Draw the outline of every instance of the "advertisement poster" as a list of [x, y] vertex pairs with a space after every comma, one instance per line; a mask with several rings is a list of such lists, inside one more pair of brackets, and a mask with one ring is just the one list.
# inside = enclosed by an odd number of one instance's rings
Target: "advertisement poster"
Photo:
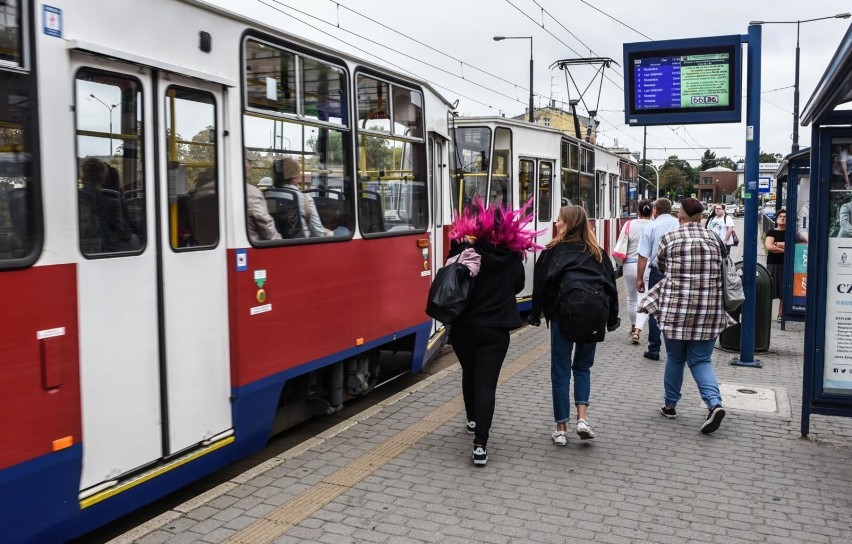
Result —
[[[805, 312], [807, 289], [807, 271], [809, 212], [809, 201], [810, 195], [808, 175], [800, 175], [798, 179], [795, 232], [796, 236], [793, 256], [794, 260], [793, 269], [792, 300], [791, 310], [798, 312]], [[793, 214], [788, 213], [788, 218]]]
[[832, 143], [832, 165], [831, 188], [829, 195], [827, 275], [825, 338], [825, 350], [823, 388], [826, 393], [852, 395], [852, 185], [848, 179], [852, 168], [852, 139], [834, 139]]

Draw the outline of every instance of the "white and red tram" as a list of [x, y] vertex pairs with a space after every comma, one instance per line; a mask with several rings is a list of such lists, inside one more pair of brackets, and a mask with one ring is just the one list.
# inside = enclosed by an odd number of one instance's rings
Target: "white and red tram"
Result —
[[[367, 392], [377, 383], [381, 352], [408, 352], [407, 370], [418, 371], [441, 337], [422, 309], [437, 255], [443, 255], [442, 190], [449, 185], [450, 104], [424, 83], [196, 1], [7, 0], [0, 4], [0, 299], [0, 414], [4, 431], [0, 454], [0, 531], [4, 542], [57, 542], [78, 536], [262, 447], [272, 432], [315, 414], [336, 410], [345, 398]], [[248, 226], [257, 212], [245, 203], [260, 193], [267, 228], [251, 238]], [[319, 233], [307, 229], [308, 215], [322, 223]]]
[[[622, 218], [629, 217], [630, 187], [635, 181], [636, 161], [632, 157], [572, 137], [557, 129], [499, 117], [463, 117], [454, 119], [454, 136], [452, 140], [450, 187], [446, 198], [451, 210], [458, 210], [477, 196], [485, 201], [518, 208], [532, 199], [534, 219], [531, 228], [545, 231], [537, 238], [543, 246], [553, 238], [559, 207], [574, 203], [584, 207], [601, 246], [608, 251], [618, 236]], [[519, 296], [519, 309], [524, 310], [530, 307], [534, 259], [530, 258], [526, 263], [527, 286]]]

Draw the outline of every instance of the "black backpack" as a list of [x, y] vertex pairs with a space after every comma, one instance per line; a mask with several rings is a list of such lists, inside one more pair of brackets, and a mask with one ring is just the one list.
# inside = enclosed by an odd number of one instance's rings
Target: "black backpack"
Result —
[[429, 291], [427, 302], [426, 313], [431, 317], [445, 324], [452, 323], [467, 307], [473, 285], [473, 279], [467, 266], [454, 261], [438, 270]]
[[606, 333], [610, 310], [609, 299], [603, 287], [580, 281], [567, 281], [563, 279], [559, 291], [557, 302], [557, 317], [560, 334], [568, 341], [586, 343], [603, 341]]

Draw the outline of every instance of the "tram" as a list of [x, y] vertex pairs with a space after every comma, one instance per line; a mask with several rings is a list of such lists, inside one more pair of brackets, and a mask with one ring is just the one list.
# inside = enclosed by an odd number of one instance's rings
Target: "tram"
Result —
[[5, 0], [0, 5], [0, 292], [5, 307], [0, 316], [0, 414], [5, 435], [0, 451], [0, 530], [3, 542], [57, 542], [79, 536], [264, 446], [270, 435], [316, 414], [334, 413], [347, 398], [367, 393], [396, 368], [385, 368], [384, 355], [401, 355], [402, 370], [416, 372], [440, 344], [439, 326], [424, 314], [424, 300], [443, 251], [443, 220], [432, 205], [448, 182], [451, 105], [427, 84], [199, 1]]
[[[542, 232], [537, 239], [538, 244], [545, 245], [553, 238], [559, 208], [570, 204], [583, 205], [600, 244], [607, 251], [614, 245], [622, 224], [636, 208], [635, 191], [637, 163], [627, 150], [612, 150], [569, 136], [555, 128], [499, 117], [464, 117], [454, 119], [453, 129], [450, 186], [446, 196], [450, 211], [458, 211], [476, 197], [493, 205], [501, 205], [517, 208], [532, 200], [533, 220], [529, 228]], [[530, 309], [535, 256], [526, 260], [526, 286], [519, 296], [519, 310]]]

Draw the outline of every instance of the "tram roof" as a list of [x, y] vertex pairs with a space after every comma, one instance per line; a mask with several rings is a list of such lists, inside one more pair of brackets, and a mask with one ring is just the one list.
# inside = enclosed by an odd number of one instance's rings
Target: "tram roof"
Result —
[[808, 101], [801, 115], [801, 122], [804, 127], [812, 122], [819, 121], [841, 104], [852, 101], [852, 24], [851, 24], [811, 97]]
[[279, 28], [216, 5], [211, 4], [208, 0], [180, 0], [183, 2], [220, 15], [229, 19], [241, 22], [254, 28], [268, 33], [285, 37], [289, 40], [331, 56], [344, 57], [373, 70], [390, 74], [400, 79], [409, 81], [427, 88], [436, 96], [452, 109], [453, 104], [429, 82], [392, 70], [386, 67], [339, 50], [334, 49], [283, 30]]

